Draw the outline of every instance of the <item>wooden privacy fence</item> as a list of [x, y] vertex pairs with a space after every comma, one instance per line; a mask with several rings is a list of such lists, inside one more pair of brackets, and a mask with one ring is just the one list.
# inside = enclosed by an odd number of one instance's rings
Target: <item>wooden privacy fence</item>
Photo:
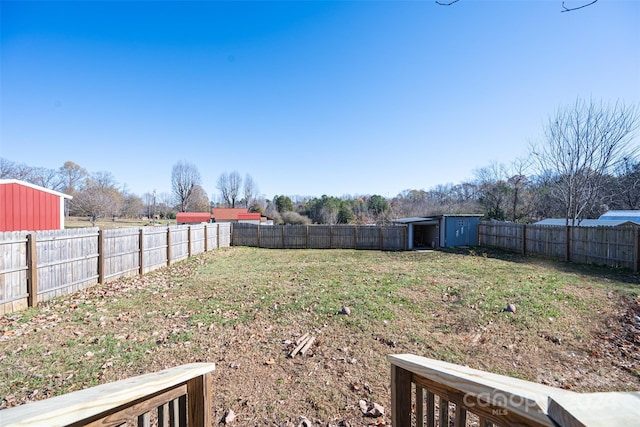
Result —
[[37, 301], [45, 301], [58, 296], [75, 292], [97, 283], [104, 283], [122, 277], [141, 275], [211, 249], [231, 246], [231, 224], [199, 224], [164, 227], [148, 227], [100, 230], [96, 228], [88, 228], [32, 232], [10, 232], [0, 233], [0, 315], [37, 305]]
[[94, 387], [0, 411], [0, 425], [8, 427], [28, 426], [33, 427], [68, 426], [139, 426], [146, 427], [152, 425], [163, 427], [201, 427], [213, 425], [212, 410], [212, 372], [215, 368], [214, 363], [192, 363], [157, 372]]
[[548, 225], [529, 225], [489, 221], [482, 221], [479, 225], [479, 246], [496, 247], [521, 253], [525, 255], [538, 255], [578, 263], [589, 263], [630, 269], [636, 272], [640, 270], [640, 227], [633, 226], [607, 227], [552, 226]]
[[246, 246], [277, 249], [347, 249], [370, 250], [387, 250], [391, 251], [406, 250], [407, 246], [407, 228], [403, 226], [367, 226], [345, 225], [284, 225], [262, 226], [251, 224], [239, 223], [233, 225], [232, 238], [232, 246]]
[[640, 418], [640, 392], [578, 393], [527, 381], [477, 370], [462, 366], [409, 354], [388, 355], [391, 366], [391, 389], [392, 425], [398, 427], [418, 426], [441, 427], [474, 425], [482, 427], [505, 426], [606, 426], [610, 427], [638, 425]]

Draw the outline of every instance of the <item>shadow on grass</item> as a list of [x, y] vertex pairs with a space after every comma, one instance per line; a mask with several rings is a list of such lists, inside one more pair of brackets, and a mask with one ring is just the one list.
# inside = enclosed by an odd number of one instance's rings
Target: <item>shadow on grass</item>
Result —
[[525, 255], [501, 249], [477, 246], [471, 247], [446, 248], [440, 250], [443, 252], [462, 255], [475, 256], [487, 258], [498, 259], [503, 261], [523, 264], [542, 265], [553, 268], [561, 272], [592, 276], [598, 278], [609, 280], [613, 282], [619, 282], [638, 286], [637, 292], [640, 292], [640, 272], [634, 272], [630, 269], [618, 268], [592, 264], [581, 264], [569, 262], [565, 262], [560, 260], [533, 255]]

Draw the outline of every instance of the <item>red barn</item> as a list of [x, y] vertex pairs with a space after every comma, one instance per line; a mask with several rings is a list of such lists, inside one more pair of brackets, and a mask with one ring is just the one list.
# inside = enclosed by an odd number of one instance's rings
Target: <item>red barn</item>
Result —
[[0, 231], [32, 231], [64, 229], [65, 198], [71, 200], [71, 196], [26, 182], [13, 179], [1, 179], [0, 184]]
[[211, 214], [204, 212], [179, 212], [176, 216], [176, 221], [178, 225], [183, 224], [193, 224], [206, 223], [211, 222]]

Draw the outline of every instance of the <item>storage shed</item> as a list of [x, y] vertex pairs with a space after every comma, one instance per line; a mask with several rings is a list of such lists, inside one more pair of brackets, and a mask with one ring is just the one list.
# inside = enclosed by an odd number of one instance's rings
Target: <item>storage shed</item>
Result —
[[176, 214], [176, 222], [178, 225], [185, 224], [194, 224], [207, 223], [211, 222], [212, 216], [207, 212], [180, 212]]
[[430, 248], [430, 249], [464, 246], [474, 246], [478, 244], [478, 230], [479, 220], [484, 215], [478, 214], [446, 214], [442, 215], [429, 217], [417, 217], [398, 219], [393, 221], [394, 223], [408, 226], [407, 239], [408, 250]]
[[238, 222], [238, 215], [248, 213], [248, 208], [212, 208], [212, 215], [213, 221], [218, 223], [223, 222]]
[[16, 179], [1, 179], [0, 184], [0, 231], [34, 231], [64, 229], [65, 207], [65, 200], [71, 200], [72, 196], [68, 195]]

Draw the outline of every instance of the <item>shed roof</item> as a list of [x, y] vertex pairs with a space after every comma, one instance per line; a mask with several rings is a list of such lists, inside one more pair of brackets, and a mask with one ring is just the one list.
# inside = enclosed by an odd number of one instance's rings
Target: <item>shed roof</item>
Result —
[[261, 218], [261, 214], [259, 213], [238, 213], [237, 215], [237, 219], [240, 220], [260, 220]]
[[445, 217], [472, 217], [479, 218], [483, 216], [483, 214], [443, 214], [443, 215], [419, 217], [412, 217], [396, 219], [391, 222], [401, 224], [420, 223], [424, 224], [429, 223], [434, 223], [441, 219]]
[[627, 220], [636, 222], [640, 223], [640, 210], [610, 210], [599, 217], [600, 220]]
[[244, 214], [248, 213], [248, 208], [212, 208], [212, 216], [216, 221], [225, 220], [234, 220], [234, 221], [238, 219], [238, 214]]
[[48, 193], [67, 199], [72, 199], [73, 197], [69, 195], [53, 190], [33, 184], [28, 182], [15, 179], [0, 179], [0, 185], [15, 184], [20, 185], [38, 190], [44, 192]]
[[176, 219], [178, 223], [183, 222], [194, 223], [205, 222], [209, 222], [211, 218], [211, 214], [204, 212], [180, 212], [176, 214]]

